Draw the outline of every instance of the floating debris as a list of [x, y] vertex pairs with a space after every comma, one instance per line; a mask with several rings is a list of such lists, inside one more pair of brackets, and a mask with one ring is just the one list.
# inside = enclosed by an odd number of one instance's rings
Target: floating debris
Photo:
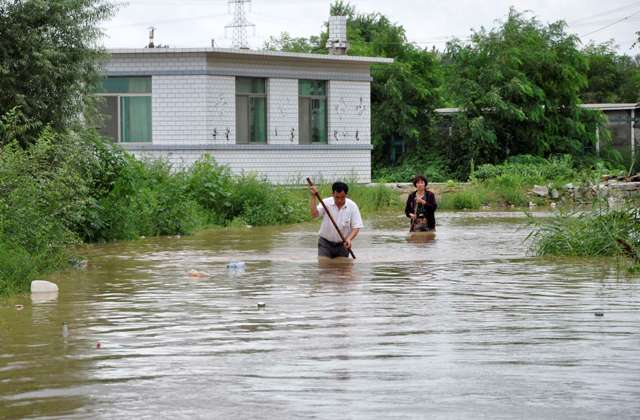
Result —
[[258, 302], [257, 305], [258, 308], [261, 309], [265, 308], [266, 306], [267, 305], [263, 302]]
[[20, 311], [24, 309], [24, 305], [18, 304], [15, 305], [16, 310]]
[[190, 270], [188, 274], [191, 278], [205, 278], [209, 277], [209, 275], [208, 273], [194, 270]]
[[244, 269], [246, 265], [244, 261], [232, 261], [227, 264], [227, 268], [230, 269]]
[[66, 338], [69, 336], [69, 331], [67, 322], [63, 322], [62, 329], [62, 335], [65, 339]]
[[602, 312], [595, 312], [595, 316], [598, 317], [603, 317], [604, 315], [604, 313]]
[[96, 349], [101, 349], [101, 343], [98, 341], [96, 344]]

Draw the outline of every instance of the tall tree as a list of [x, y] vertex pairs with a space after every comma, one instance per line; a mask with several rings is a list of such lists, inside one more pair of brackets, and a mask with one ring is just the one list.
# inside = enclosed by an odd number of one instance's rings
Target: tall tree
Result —
[[88, 94], [98, 79], [99, 58], [103, 55], [97, 43], [101, 35], [98, 23], [113, 14], [113, 6], [103, 0], [0, 0], [0, 116], [8, 114], [12, 110], [17, 110], [27, 120], [32, 122], [31, 128], [19, 138], [23, 145], [32, 142], [39, 130], [38, 126], [48, 125], [55, 129], [65, 129], [81, 116], [90, 97]]
[[622, 55], [617, 52], [613, 41], [601, 44], [589, 44], [583, 51], [586, 57], [588, 68], [587, 75], [588, 83], [581, 93], [582, 100], [586, 103], [638, 102], [640, 98], [640, 67], [637, 60], [627, 55]]
[[489, 162], [496, 163], [513, 154], [533, 154], [543, 156], [555, 153], [581, 153], [585, 144], [594, 142], [594, 116], [579, 107], [580, 93], [587, 85], [587, 60], [578, 48], [579, 38], [566, 33], [564, 21], [543, 25], [534, 18], [528, 18], [511, 8], [505, 22], [495, 29], [474, 32], [469, 43], [453, 42], [448, 45], [446, 56], [448, 73], [452, 76], [448, 79], [448, 88], [463, 112], [457, 123], [460, 142], [449, 144], [451, 157], [461, 161]]

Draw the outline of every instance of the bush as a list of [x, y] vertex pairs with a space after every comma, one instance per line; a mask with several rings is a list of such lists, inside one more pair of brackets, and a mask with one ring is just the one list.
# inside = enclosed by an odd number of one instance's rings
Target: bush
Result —
[[422, 159], [408, 158], [402, 161], [399, 165], [379, 168], [373, 167], [373, 177], [375, 181], [380, 183], [389, 182], [409, 182], [418, 174], [422, 174], [426, 176], [430, 182], [443, 182], [451, 177], [444, 160], [438, 157], [428, 157]]
[[485, 198], [478, 189], [470, 189], [446, 194], [441, 197], [439, 204], [439, 209], [470, 210], [475, 210], [480, 208], [485, 200]]

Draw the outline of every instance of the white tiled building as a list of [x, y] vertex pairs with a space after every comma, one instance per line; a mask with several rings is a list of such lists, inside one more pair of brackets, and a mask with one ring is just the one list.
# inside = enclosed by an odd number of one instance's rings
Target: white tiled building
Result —
[[188, 166], [208, 153], [219, 163], [229, 166], [234, 173], [255, 172], [275, 183], [302, 183], [307, 176], [328, 181], [342, 179], [370, 182], [371, 154], [370, 63], [391, 63], [392, 59], [335, 55], [306, 54], [210, 48], [195, 49], [118, 49], [110, 51], [110, 58], [103, 66], [106, 78], [103, 91], [106, 122], [102, 131], [138, 157], [164, 157], [177, 167]]

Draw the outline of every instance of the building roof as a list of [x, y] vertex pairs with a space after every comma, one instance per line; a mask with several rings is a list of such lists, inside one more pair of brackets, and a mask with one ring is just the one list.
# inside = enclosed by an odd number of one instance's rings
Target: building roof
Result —
[[111, 54], [164, 54], [205, 53], [224, 56], [233, 55], [255, 57], [273, 57], [297, 59], [307, 59], [334, 62], [353, 62], [374, 64], [379, 63], [393, 63], [394, 59], [390, 58], [341, 55], [318, 54], [304, 53], [295, 53], [276, 51], [255, 50], [243, 49], [217, 48], [121, 48], [119, 49], [108, 49], [107, 52]]
[[580, 107], [587, 109], [593, 109], [605, 111], [608, 110], [624, 110], [637, 109], [640, 105], [640, 104], [636, 103], [595, 103], [591, 104], [581, 104]]
[[434, 110], [436, 113], [443, 114], [454, 114], [460, 112], [460, 108], [456, 108], [458, 107], [454, 108], [438, 108]]
[[[578, 105], [582, 108], [587, 109], [606, 111], [625, 110], [637, 109], [640, 107], [640, 103], [596, 103], [592, 104], [582, 104]], [[453, 114], [461, 112], [461, 108], [438, 108], [433, 111], [439, 114]]]

